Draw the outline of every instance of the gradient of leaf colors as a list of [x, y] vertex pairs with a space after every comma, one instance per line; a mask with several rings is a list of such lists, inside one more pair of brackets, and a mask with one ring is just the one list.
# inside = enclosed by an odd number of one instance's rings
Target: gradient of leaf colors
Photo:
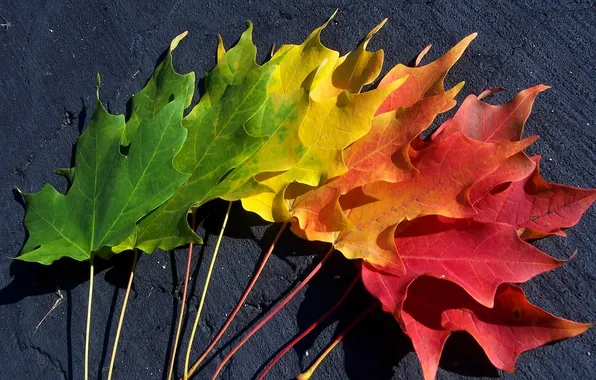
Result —
[[428, 49], [423, 51], [411, 66], [400, 64], [391, 69], [372, 90], [361, 91], [380, 76], [385, 52], [365, 50], [371, 38], [384, 26], [386, 19], [372, 29], [355, 50], [344, 55], [321, 44], [320, 35], [331, 18], [298, 45], [284, 45], [263, 64], [257, 64], [251, 22], [236, 45], [227, 51], [219, 38], [216, 67], [204, 77], [205, 93], [185, 117], [194, 95], [195, 74], [178, 74], [172, 66], [172, 52], [187, 33], [173, 39], [168, 53], [143, 90], [133, 96], [130, 117], [109, 114], [98, 100], [90, 123], [77, 142], [76, 168], [57, 170], [73, 183], [64, 196], [47, 184], [39, 193], [24, 195], [29, 236], [19, 259], [48, 265], [63, 256], [83, 261], [132, 249], [148, 252], [202, 242], [188, 224], [188, 213], [212, 199], [241, 200], [243, 207], [272, 222], [289, 222], [294, 233], [306, 239], [329, 242], [347, 258], [361, 260], [362, 283], [411, 338], [426, 380], [434, 379], [445, 340], [455, 331], [466, 331], [477, 340], [495, 367], [511, 372], [520, 353], [549, 342], [579, 335], [591, 326], [558, 318], [529, 303], [523, 291], [516, 285], [565, 264], [532, 246], [529, 241], [552, 235], [564, 235], [564, 229], [574, 226], [596, 199], [596, 191], [546, 182], [539, 174], [539, 156], [529, 157], [523, 152], [537, 137], [521, 138], [535, 98], [549, 87], [541, 84], [522, 91], [505, 105], [489, 105], [482, 100], [497, 89], [467, 97], [454, 115], [423, 140], [422, 135], [439, 115], [453, 108], [464, 82], [445, 90], [443, 80], [477, 35], [469, 35], [433, 63], [418, 66]]

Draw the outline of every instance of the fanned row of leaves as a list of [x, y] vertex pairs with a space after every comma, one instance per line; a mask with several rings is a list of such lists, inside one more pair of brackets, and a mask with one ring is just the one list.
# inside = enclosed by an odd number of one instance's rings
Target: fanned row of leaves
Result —
[[523, 91], [505, 105], [492, 106], [481, 100], [494, 89], [479, 96], [469, 95], [456, 114], [425, 139], [421, 137], [439, 115], [453, 108], [464, 83], [445, 90], [444, 78], [476, 36], [471, 34], [434, 62], [417, 67], [426, 50], [419, 56], [414, 67], [398, 64], [372, 90], [361, 92], [364, 86], [375, 82], [382, 69], [384, 53], [366, 51], [369, 40], [383, 27], [385, 20], [371, 30], [354, 51], [343, 56], [321, 44], [320, 35], [329, 20], [299, 45], [283, 45], [264, 65], [257, 64], [251, 23], [236, 45], [227, 51], [219, 40], [216, 67], [204, 77], [205, 93], [190, 111], [195, 85], [194, 73], [180, 74], [173, 69], [172, 53], [186, 34], [174, 38], [165, 59], [156, 69], [144, 89], [134, 95], [130, 117], [109, 114], [98, 100], [86, 129], [77, 142], [75, 168], [60, 171], [73, 183], [65, 195], [48, 185], [36, 194], [24, 194], [27, 209], [25, 223], [30, 235], [19, 259], [47, 264], [64, 257], [87, 260], [136, 248], [148, 253], [202, 242], [188, 224], [188, 213], [212, 199], [241, 200], [244, 208], [271, 222], [290, 222], [292, 231], [305, 239], [329, 242], [347, 258], [361, 260], [362, 282], [412, 340], [426, 379], [434, 379], [444, 342], [453, 331], [466, 330], [479, 342], [495, 366], [511, 372], [519, 353], [551, 341], [578, 335], [590, 326], [557, 318], [531, 304], [517, 285], [563, 264], [529, 244], [529, 240], [564, 234], [563, 230], [574, 225], [596, 199], [596, 191], [549, 183], [539, 175], [539, 157], [529, 157], [523, 152], [537, 137], [521, 138], [536, 95], [549, 88], [541, 84]]
[[573, 226], [596, 198], [596, 190], [587, 190], [549, 183], [540, 177], [537, 165], [540, 157], [528, 158], [523, 152], [537, 137], [521, 140], [524, 125], [529, 116], [535, 97], [549, 86], [539, 85], [520, 92], [511, 102], [501, 106], [490, 106], [480, 99], [494, 91], [467, 98], [458, 112], [425, 141], [420, 134], [429, 127], [437, 115], [450, 109], [463, 83], [445, 92], [443, 85], [444, 76], [476, 35], [470, 35], [434, 63], [421, 67], [396, 66], [380, 83], [380, 88], [389, 80], [407, 75], [405, 83], [384, 100], [373, 120], [370, 133], [347, 148], [344, 153], [347, 172], [319, 187], [309, 188], [293, 184], [285, 194], [284, 204], [289, 215], [276, 221], [291, 220], [293, 232], [308, 239], [330, 242], [349, 259], [363, 259], [362, 278], [367, 288], [397, 320], [411, 338], [422, 363], [425, 379], [434, 379], [444, 342], [453, 331], [466, 330], [478, 340], [495, 366], [511, 372], [519, 353], [549, 342], [577, 335], [591, 326], [557, 318], [530, 304], [521, 289], [509, 284], [520, 283], [564, 264], [530, 245], [525, 241], [562, 233], [562, 229]]
[[[362, 279], [368, 290], [381, 301], [384, 310], [392, 313], [410, 338], [421, 361], [425, 379], [434, 379], [443, 345], [453, 331], [465, 330], [478, 341], [495, 367], [512, 372], [519, 353], [546, 343], [580, 334], [591, 326], [555, 317], [528, 302], [522, 290], [510, 283], [521, 283], [564, 264], [530, 245], [527, 241], [555, 234], [561, 235], [563, 229], [573, 226], [596, 199], [596, 190], [586, 190], [550, 183], [541, 178], [538, 169], [539, 157], [528, 158], [522, 151], [534, 138], [520, 141], [524, 124], [530, 113], [534, 98], [547, 86], [539, 85], [521, 92], [510, 102], [501, 106], [488, 105], [475, 96], [469, 96], [454, 117], [445, 122], [426, 142], [418, 138], [388, 153], [384, 158], [394, 163], [399, 156], [393, 173], [403, 173], [403, 167], [414, 170], [412, 176], [395, 182], [385, 180], [352, 188], [337, 203], [337, 197], [306, 196], [301, 207], [304, 211], [292, 227], [307, 237], [330, 241], [348, 258], [362, 257]], [[313, 192], [325, 195], [337, 188], [333, 181]], [[335, 180], [341, 184], [359, 184], [354, 180]], [[369, 171], [376, 172], [380, 166], [374, 160]], [[325, 217], [337, 223], [320, 222]], [[365, 153], [375, 152], [370, 146]], [[334, 226], [335, 231], [323, 230]]]

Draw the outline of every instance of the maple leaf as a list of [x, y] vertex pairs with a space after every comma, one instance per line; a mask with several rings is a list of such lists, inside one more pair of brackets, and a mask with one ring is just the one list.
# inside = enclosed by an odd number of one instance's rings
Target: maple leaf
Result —
[[248, 159], [265, 142], [265, 137], [251, 134], [245, 127], [246, 122], [258, 112], [267, 99], [267, 89], [277, 62], [272, 60], [261, 66], [255, 64], [256, 48], [252, 41], [252, 24], [248, 22], [248, 26], [236, 45], [222, 56], [215, 68], [205, 78], [205, 94], [194, 108], [183, 120], [183, 125], [188, 131], [188, 137], [174, 163], [181, 170], [192, 174], [177, 190], [170, 199], [140, 222], [136, 233], [116, 248], [120, 250], [136, 247], [150, 253], [157, 248], [170, 249], [191, 242], [200, 242], [200, 238], [193, 232], [187, 222], [187, 214], [192, 206], [197, 207], [218, 195], [214, 194], [217, 184], [221, 182], [229, 172]]
[[564, 236], [563, 228], [568, 228], [573, 226], [578, 222], [582, 215], [596, 200], [596, 189], [584, 189], [547, 182], [540, 176], [539, 169], [540, 156], [536, 156], [531, 159], [536, 163], [535, 169], [523, 180], [511, 183], [508, 187], [501, 191], [487, 194], [474, 205], [479, 214], [474, 218], [479, 221], [491, 221], [509, 224], [520, 230], [522, 239], [535, 239], [554, 234]]
[[[421, 363], [425, 380], [435, 379], [441, 353], [447, 339], [453, 331], [463, 330], [468, 332], [478, 341], [493, 364], [498, 368], [512, 372], [517, 357], [523, 352], [550, 342], [576, 336], [591, 328], [590, 324], [578, 323], [553, 316], [528, 302], [523, 292], [519, 287], [508, 284], [500, 285], [495, 295], [493, 308], [489, 308], [478, 303], [460, 287], [449, 281], [423, 276], [410, 285], [401, 315], [398, 319], [405, 333], [412, 339], [413, 345]], [[380, 298], [385, 309], [397, 316], [396, 303], [391, 300], [399, 297], [392, 286], [394, 276], [363, 268], [363, 279], [368, 278], [368, 283], [377, 281], [383, 283], [383, 292]], [[390, 277], [390, 279], [379, 279], [379, 277]]]
[[[177, 77], [177, 83], [172, 86], [156, 86], [162, 71], [171, 69], [171, 52], [182, 38], [184, 34], [172, 41], [168, 57], [157, 70], [152, 80], [133, 102], [134, 111], [127, 125], [123, 115], [110, 115], [99, 101], [99, 75], [96, 106], [86, 129], [76, 142], [76, 167], [71, 171], [72, 185], [64, 196], [48, 184], [39, 193], [23, 194], [26, 205], [25, 224], [30, 234], [19, 260], [40, 262], [47, 265], [60, 258], [67, 257], [82, 261], [90, 259], [103, 248], [116, 245], [130, 234], [139, 220], [168, 199], [189, 175], [174, 166], [173, 161], [180, 151], [188, 133], [182, 126], [183, 112], [193, 88], [194, 78], [193, 73]], [[120, 152], [124, 142], [129, 146], [126, 156]]]
[[[534, 239], [554, 234], [565, 236], [562, 228], [571, 227], [577, 223], [581, 216], [596, 199], [596, 190], [581, 189], [547, 182], [540, 177], [538, 166], [539, 157], [529, 158], [523, 152], [506, 159], [496, 171], [478, 181], [470, 191], [470, 199], [480, 213], [474, 218], [479, 221], [493, 221], [510, 224], [521, 230], [523, 239]], [[480, 141], [518, 141], [521, 137], [524, 125], [530, 114], [536, 96], [550, 87], [543, 85], [537, 85], [520, 92], [508, 103], [495, 106], [481, 101], [482, 96], [469, 95], [453, 118], [445, 122], [431, 137], [434, 144], [454, 133], [462, 132], [471, 138]], [[507, 189], [494, 189], [496, 185], [513, 182]], [[490, 194], [491, 188], [496, 190]]]
[[[494, 296], [499, 285], [506, 282], [522, 283], [537, 275], [551, 270], [564, 263], [549, 256], [519, 238], [513, 226], [497, 223], [484, 223], [469, 219], [453, 219], [436, 216], [428, 216], [398, 225], [395, 235], [395, 244], [405, 268], [405, 274], [393, 277], [377, 277], [365, 276], [364, 282], [371, 293], [376, 295], [383, 294], [383, 287], [390, 281], [392, 290], [391, 310], [400, 310], [410, 284], [422, 275], [430, 275], [456, 283], [468, 292], [476, 301], [487, 307], [493, 307]], [[363, 273], [369, 274], [374, 267], [364, 263]]]
[[[357, 94], [364, 85], [373, 81], [379, 73], [383, 58], [382, 51], [371, 53], [366, 50], [367, 43], [385, 22], [385, 20], [369, 33], [356, 50], [340, 58], [339, 53], [323, 46], [320, 41], [320, 34], [327, 23], [314, 31], [303, 44], [284, 46], [276, 54], [284, 53], [284, 57], [280, 64], [281, 68], [281, 86], [287, 91], [294, 88], [306, 86], [309, 90], [309, 104], [306, 116], [300, 126], [299, 133], [300, 140], [305, 148], [301, 153], [300, 158], [290, 169], [282, 173], [272, 173], [258, 177], [261, 184], [269, 187], [272, 191], [242, 199], [243, 208], [258, 214], [264, 219], [270, 221], [288, 221], [291, 217], [284, 199], [286, 188], [294, 182], [311, 186], [320, 186], [331, 178], [339, 176], [347, 170], [343, 160], [343, 149], [368, 132], [375, 112], [384, 99], [404, 82], [405, 78], [399, 78], [383, 88]], [[316, 70], [310, 72], [299, 66], [298, 62], [311, 63]]]
[[[249, 158], [231, 172], [218, 186], [217, 195], [223, 199], [232, 200], [251, 197], [264, 192], [272, 192], [270, 188], [257, 181], [256, 177], [282, 173], [294, 167], [308, 149], [302, 142], [299, 135], [301, 126], [308, 110], [313, 84], [313, 76], [322, 72], [329, 72], [329, 62], [338, 62], [339, 53], [323, 46], [320, 42], [320, 33], [334, 16], [333, 14], [323, 25], [313, 31], [302, 45], [284, 45], [271, 57], [279, 62], [273, 73], [268, 88], [268, 96], [266, 102], [257, 113], [246, 122], [246, 129], [255, 135], [268, 136], [266, 142]], [[219, 36], [218, 49], [219, 61], [225, 54], [223, 42]]]
[[[485, 96], [501, 89], [491, 90], [478, 96], [472, 95], [468, 96], [452, 119], [448, 120], [432, 134], [430, 140], [438, 142], [453, 133], [462, 132], [471, 139], [488, 142], [511, 141], [517, 141], [521, 138], [524, 126], [531, 112], [534, 101], [537, 95], [551, 87], [543, 85], [537, 85], [519, 92], [509, 103], [501, 105], [491, 105], [480, 100]], [[470, 198], [473, 204], [481, 198], [493, 187], [506, 182], [523, 180], [535, 169], [535, 163], [522, 152], [504, 161], [499, 168], [476, 183], [470, 191]]]
[[[420, 172], [413, 179], [396, 183], [378, 182], [364, 186], [361, 191], [346, 194], [340, 201], [343, 209], [352, 225], [335, 234], [333, 243], [348, 258], [362, 258], [371, 263], [403, 273], [405, 269], [397, 252], [393, 238], [397, 225], [403, 221], [429, 215], [440, 215], [453, 218], [464, 218], [474, 216], [476, 212], [466, 192], [478, 179], [492, 172], [507, 158], [521, 151], [534, 142], [536, 138], [530, 138], [517, 142], [486, 143], [469, 139], [459, 131], [451, 135], [440, 144], [433, 144], [422, 151], [413, 160], [413, 165]], [[310, 232], [306, 231], [307, 236], [313, 237]]]

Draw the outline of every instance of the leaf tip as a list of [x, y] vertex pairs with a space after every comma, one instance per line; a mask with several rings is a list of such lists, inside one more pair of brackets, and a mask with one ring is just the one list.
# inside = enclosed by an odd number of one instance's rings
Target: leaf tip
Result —
[[238, 43], [239, 46], [241, 42], [244, 39], [252, 44], [253, 29], [253, 25], [252, 21], [248, 20], [244, 23], [246, 24], [246, 28], [244, 32], [242, 34], [239, 42]]
[[524, 149], [528, 147], [534, 143], [539, 139], [539, 136], [537, 135], [532, 135], [534, 136], [530, 136], [520, 141], [521, 144], [524, 145]]
[[566, 327], [571, 331], [568, 335], [563, 337], [564, 338], [562, 339], [575, 337], [582, 334], [595, 326], [594, 322], [583, 323], [571, 321], [566, 321], [570, 324]]
[[378, 32], [381, 28], [383, 28], [386, 23], [388, 22], [388, 18], [384, 18], [380, 23], [371, 30], [370, 34], [374, 34]]
[[545, 84], [539, 84], [533, 87], [537, 93], [539, 93], [548, 90], [552, 88], [552, 86]]
[[188, 31], [184, 31], [173, 39], [170, 44], [170, 51], [173, 51], [177, 47], [181, 40], [185, 38], [188, 34]]
[[386, 23], [388, 20], [388, 18], [385, 18], [368, 33], [366, 37], [362, 40], [361, 45], [361, 46], [365, 50], [368, 43], [376, 33], [378, 33]]
[[99, 102], [100, 97], [99, 93], [101, 85], [101, 77], [99, 72], [97, 72], [96, 75], [96, 101]]
[[246, 23], [247, 31], [250, 31], [252, 34], [253, 27], [253, 23], [249, 20], [247, 20]]
[[217, 47], [216, 54], [217, 62], [220, 62], [223, 58], [226, 53], [226, 52], [222, 36], [220, 35], [222, 34], [217, 34]]
[[459, 93], [463, 88], [464, 87], [466, 82], [465, 81], [461, 81], [449, 90], [449, 92], [453, 92], [454, 93], [453, 97]]
[[332, 15], [329, 17], [325, 24], [328, 24], [337, 14], [339, 10], [339, 8], [336, 8]]

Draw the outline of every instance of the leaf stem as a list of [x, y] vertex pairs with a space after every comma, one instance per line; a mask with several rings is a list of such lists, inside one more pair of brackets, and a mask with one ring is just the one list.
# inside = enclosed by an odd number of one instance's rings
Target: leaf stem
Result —
[[317, 368], [325, 358], [342, 339], [361, 321], [372, 311], [379, 305], [375, 302], [363, 312], [343, 331], [333, 340], [317, 358], [310, 366], [308, 369], [296, 377], [296, 380], [309, 380], [312, 375]]
[[276, 244], [283, 232], [289, 224], [286, 221], [281, 227], [275, 237], [269, 249], [261, 261], [260, 265], [248, 284], [235, 307], [228, 317], [221, 329], [218, 332], [209, 345], [190, 369], [188, 373], [189, 377], [193, 375], [197, 370], [199, 366], [219, 341], [239, 311], [255, 284], [273, 251]]
[[84, 379], [88, 380], [89, 376], [88, 372], [89, 360], [89, 351], [90, 331], [92, 308], [93, 285], [94, 283], [94, 268], [93, 257], [91, 257], [90, 262], [90, 279], [88, 301], [88, 305], [86, 327], [85, 350], [84, 366], [85, 364], [84, 373]]
[[126, 290], [122, 308], [117, 328], [111, 359], [109, 367], [108, 376], [108, 380], [112, 379], [113, 370], [120, 336], [126, 311], [128, 301], [134, 277], [134, 272], [139, 256], [138, 248], [133, 250], [133, 259], [129, 279]]
[[[187, 263], [184, 284], [182, 300], [175, 338], [174, 343], [172, 348], [172, 352], [169, 370], [167, 379], [171, 380], [173, 376], [174, 369], [177, 349], [181, 331], [182, 327], [183, 317], [185, 309], [190, 271], [192, 257], [193, 243], [190, 242], [187, 257]], [[193, 212], [192, 217], [192, 228], [194, 232], [195, 226], [195, 212]]]
[[335, 248], [332, 246], [321, 261], [320, 261], [300, 284], [278, 304], [275, 308], [265, 315], [265, 317], [254, 327], [248, 333], [226, 356], [217, 368], [211, 380], [215, 380], [225, 365], [238, 350], [257, 332], [273, 317], [307, 284], [314, 277], [331, 255]]
[[215, 248], [208, 271], [200, 301], [191, 334], [186, 354], [184, 370], [184, 379], [188, 380], [188, 371], [191, 351], [198, 324], [200, 319], [210, 281], [215, 264], [217, 256], [224, 232], [225, 228], [227, 224], [230, 212], [232, 206], [232, 202], [229, 202], [221, 229]]
[[267, 374], [284, 355], [313, 330], [326, 320], [343, 302], [346, 299], [360, 279], [359, 273], [352, 281], [349, 286], [335, 304], [317, 320], [285, 346], [268, 364], [261, 374], [258, 376], [258, 380], [262, 380]]

